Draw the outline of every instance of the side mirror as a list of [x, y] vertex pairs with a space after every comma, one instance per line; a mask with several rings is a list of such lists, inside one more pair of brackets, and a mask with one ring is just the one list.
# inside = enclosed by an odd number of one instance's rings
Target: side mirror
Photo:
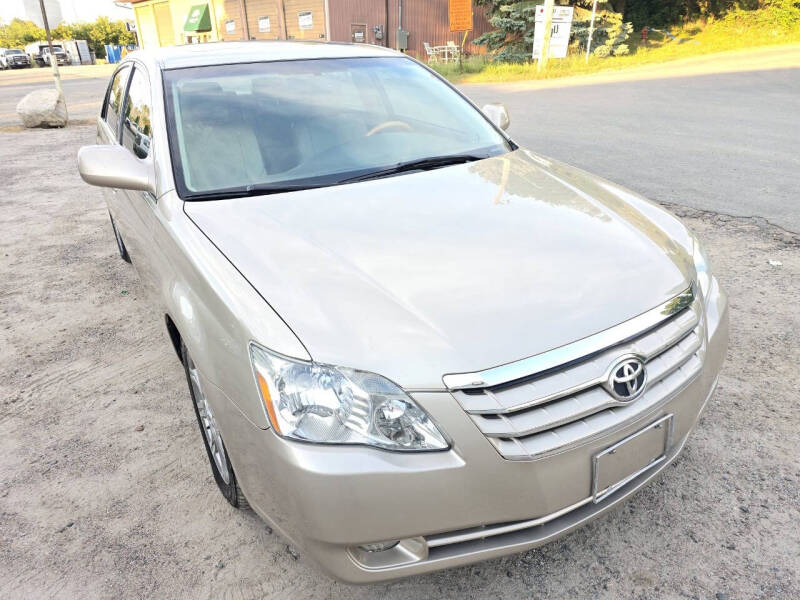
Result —
[[148, 165], [138, 159], [129, 151], [122, 146], [104, 145], [93, 145], [80, 148], [78, 155], [78, 170], [83, 180], [90, 185], [113, 188], [144, 191], [155, 193], [155, 189]]
[[510, 118], [506, 107], [501, 103], [491, 103], [483, 106], [482, 111], [496, 126], [505, 131], [510, 124]]

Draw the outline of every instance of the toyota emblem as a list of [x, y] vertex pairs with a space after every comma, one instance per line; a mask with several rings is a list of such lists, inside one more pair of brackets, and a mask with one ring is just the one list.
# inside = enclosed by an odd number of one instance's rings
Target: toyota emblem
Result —
[[642, 360], [635, 356], [631, 356], [620, 359], [611, 369], [606, 388], [616, 399], [622, 402], [628, 402], [634, 400], [644, 391], [646, 378], [645, 366]]

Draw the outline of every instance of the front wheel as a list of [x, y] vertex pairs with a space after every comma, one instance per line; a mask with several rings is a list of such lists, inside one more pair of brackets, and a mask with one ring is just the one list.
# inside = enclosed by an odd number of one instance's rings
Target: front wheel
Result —
[[181, 341], [181, 353], [192, 400], [205, 447], [214, 478], [222, 494], [231, 505], [240, 509], [248, 509], [249, 505], [239, 485], [222, 439], [220, 431], [212, 410], [201, 384], [196, 366], [184, 343]]

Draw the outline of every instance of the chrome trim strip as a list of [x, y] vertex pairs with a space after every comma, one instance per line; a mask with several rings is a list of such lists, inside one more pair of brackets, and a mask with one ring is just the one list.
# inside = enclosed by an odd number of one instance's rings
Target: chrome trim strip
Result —
[[462, 533], [446, 534], [439, 536], [432, 536], [427, 538], [427, 543], [429, 548], [443, 546], [481, 538], [494, 536], [534, 527], [548, 522], [585, 505], [592, 501], [591, 496], [574, 504], [540, 518], [517, 522], [502, 526], [491, 528], [482, 527], [475, 530], [468, 530]]
[[691, 305], [695, 298], [693, 286], [691, 286], [668, 301], [627, 321], [572, 343], [523, 359], [477, 372], [446, 374], [442, 378], [445, 386], [449, 391], [490, 387], [524, 378], [594, 354], [621, 343], [650, 329]]
[[695, 317], [692, 321], [690, 321], [663, 344], [647, 354], [646, 359], [648, 361], [652, 360], [682, 341], [686, 337], [696, 330], [702, 321], [702, 309], [699, 301], [695, 301], [692, 307]]

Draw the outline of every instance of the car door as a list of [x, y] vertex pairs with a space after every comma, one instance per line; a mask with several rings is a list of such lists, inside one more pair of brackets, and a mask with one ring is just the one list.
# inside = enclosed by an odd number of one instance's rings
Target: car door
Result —
[[[155, 213], [157, 209], [157, 199], [150, 191], [122, 190], [120, 207], [131, 237], [133, 248], [129, 253], [147, 294], [155, 297], [158, 287], [156, 263], [158, 250], [153, 243], [153, 229], [158, 223]], [[120, 144], [139, 160], [145, 162], [152, 169], [154, 158], [154, 147], [152, 143], [153, 129], [151, 115], [153, 105], [148, 70], [141, 64], [135, 61], [129, 81], [120, 120]]]

